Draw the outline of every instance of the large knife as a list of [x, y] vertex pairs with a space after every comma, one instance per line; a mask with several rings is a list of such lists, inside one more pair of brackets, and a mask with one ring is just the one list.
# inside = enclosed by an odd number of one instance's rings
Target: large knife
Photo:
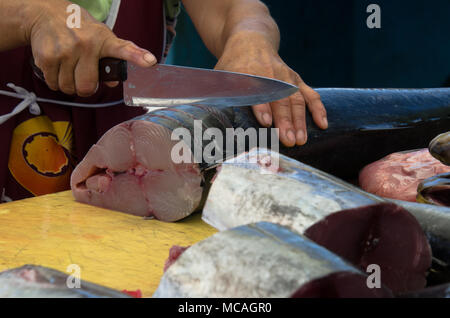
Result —
[[[158, 64], [147, 68], [142, 68], [122, 60], [111, 58], [102, 58], [99, 63], [99, 78], [101, 82], [114, 81], [123, 82], [124, 104], [131, 106], [146, 106], [169, 107], [186, 104], [200, 104], [221, 107], [246, 106], [261, 104], [278, 100], [289, 96], [298, 91], [298, 87], [285, 82], [269, 78], [231, 72], [169, 65]], [[33, 64], [34, 70], [39, 77], [43, 78], [43, 73]]]

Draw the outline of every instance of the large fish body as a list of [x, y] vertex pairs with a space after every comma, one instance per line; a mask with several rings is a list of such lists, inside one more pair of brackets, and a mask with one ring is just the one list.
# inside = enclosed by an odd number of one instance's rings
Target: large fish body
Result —
[[[212, 136], [206, 134], [208, 127], [227, 135], [227, 129], [261, 128], [253, 115], [250, 107], [218, 108], [197, 105], [176, 107], [154, 111], [111, 128], [91, 149], [74, 171], [71, 178], [71, 188], [77, 201], [142, 216], [152, 216], [165, 221], [176, 221], [201, 208], [208, 189], [205, 175], [202, 170], [211, 166], [211, 162], [200, 155], [211, 143]], [[280, 152], [340, 177], [355, 178], [362, 167], [393, 152], [426, 147], [432, 138], [448, 129], [450, 125], [450, 89], [398, 90], [379, 89], [375, 90], [355, 89], [317, 89], [328, 111], [329, 129], [322, 131], [313, 124], [311, 116], [307, 115], [308, 129], [308, 143], [302, 147], [286, 148], [280, 145]], [[171, 134], [178, 128], [184, 128], [192, 138], [186, 142], [188, 149], [182, 154], [191, 159], [188, 163], [178, 163], [174, 161], [172, 149], [179, 144]], [[214, 157], [224, 159], [239, 154], [236, 140], [231, 146], [216, 144]], [[265, 137], [259, 138], [256, 146], [273, 147], [272, 133], [267, 133]], [[243, 150], [248, 150], [249, 144], [244, 140]], [[206, 136], [195, 134], [199, 128]], [[195, 125], [195, 120], [201, 120], [200, 127]]]
[[[290, 297], [295, 294], [304, 297], [317, 297], [326, 295], [330, 297], [390, 297], [390, 292], [383, 287], [379, 289], [368, 289], [366, 276], [339, 257], [307, 239], [298, 235], [279, 225], [262, 222], [243, 226], [218, 233], [188, 248], [178, 258], [165, 272], [153, 297], [216, 298], [267, 298], [272, 297], [281, 298]], [[351, 288], [348, 288], [351, 281]]]
[[326, 172], [343, 179], [356, 179], [360, 170], [365, 166], [372, 162], [395, 152], [426, 148], [431, 140], [437, 135], [446, 132], [450, 126], [450, 88], [424, 89], [355, 89], [323, 88], [317, 89], [326, 108], [329, 121], [329, 128], [324, 131], [316, 128], [310, 116], [307, 116], [308, 134], [308, 143], [301, 147], [290, 149], [280, 149], [281, 153]]
[[[69, 276], [59, 271], [41, 266], [29, 265], [25, 265], [21, 267], [0, 272], [0, 298], [132, 298], [121, 292], [84, 281], [80, 281], [80, 285], [78, 287]], [[69, 288], [68, 282], [68, 278], [71, 283], [73, 288]]]

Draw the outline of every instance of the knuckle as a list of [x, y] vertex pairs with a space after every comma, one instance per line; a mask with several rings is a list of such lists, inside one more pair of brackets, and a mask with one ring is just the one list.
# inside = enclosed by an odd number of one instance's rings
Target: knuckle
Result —
[[281, 123], [292, 123], [292, 120], [290, 116], [286, 114], [279, 114], [277, 117], [278, 122]]
[[263, 115], [265, 113], [271, 112], [271, 110], [270, 106], [266, 105], [268, 106], [263, 105], [259, 105], [257, 106], [253, 106], [252, 109], [254, 114], [257, 115]]
[[55, 91], [58, 90], [58, 85], [57, 81], [50, 77], [45, 74], [44, 77], [45, 77], [47, 86], [51, 89]]
[[293, 104], [296, 105], [305, 106], [305, 99], [303, 95], [299, 93], [297, 93], [293, 95], [292, 94], [291, 99]]
[[290, 102], [289, 98], [285, 98], [280, 100], [275, 104], [279, 104], [275, 106], [277, 107], [282, 108], [290, 108]]
[[90, 35], [81, 38], [77, 41], [77, 45], [82, 51], [84, 53], [92, 51], [92, 50], [96, 45], [97, 41], [95, 37], [95, 35]]
[[86, 38], [83, 34], [73, 33], [71, 41], [71, 46], [74, 48], [81, 48]]
[[55, 56], [51, 54], [47, 53], [43, 53], [36, 57], [35, 60], [35, 64], [43, 71], [44, 71], [50, 68], [55, 64], [56, 60]]
[[311, 108], [309, 105], [308, 108], [313, 114], [314, 115], [322, 117], [326, 117], [327, 115], [327, 113], [324, 107], [315, 107]]
[[320, 94], [315, 91], [316, 90], [311, 89], [311, 92], [309, 94], [309, 98], [312, 100], [319, 100], [321, 99]]
[[277, 61], [273, 62], [273, 68], [277, 70], [283, 71], [286, 76], [289, 76], [290, 74], [290, 68], [282, 61]]
[[73, 52], [80, 49], [81, 48], [82, 38], [81, 38], [79, 33], [73, 31], [62, 40], [61, 41], [59, 45], [59, 49], [58, 53], [62, 55], [64, 52], [64, 54], [68, 54], [69, 52]]
[[136, 47], [136, 46], [133, 42], [128, 40], [124, 40], [118, 39], [119, 41], [119, 46], [123, 49], [129, 48], [131, 49]]
[[57, 56], [58, 59], [62, 61], [68, 61], [72, 59], [73, 54], [73, 50], [66, 47], [61, 49]]
[[92, 24], [92, 28], [91, 32], [88, 33], [93, 34], [95, 34], [97, 38], [98, 37], [102, 37], [109, 36], [112, 32], [104, 23], [100, 23], [96, 22], [97, 23]]
[[298, 73], [294, 73], [295, 80], [298, 84], [300, 86], [304, 84], [303, 80]]
[[300, 120], [295, 120], [294, 123], [295, 128], [298, 130], [298, 129], [302, 129], [305, 128], [305, 123], [304, 121], [299, 119]]
[[56, 89], [58, 88], [57, 85], [56, 81], [48, 78], [46, 80], [47, 85], [52, 89]]
[[58, 51], [54, 53], [54, 57], [56, 60], [65, 61], [69, 61], [77, 50], [78, 50], [78, 47], [74, 40], [70, 40], [72, 41], [61, 43], [59, 47]]
[[134, 43], [132, 41], [128, 40], [118, 40], [121, 41], [123, 46], [134, 46]]
[[294, 120], [294, 122], [296, 126], [297, 127], [301, 127], [305, 126], [305, 119], [304, 115], [300, 115], [302, 116], [297, 116]]
[[60, 85], [60, 90], [65, 93], [68, 94], [73, 94], [75, 91], [74, 87], [72, 86], [74, 85], [64, 84], [62, 85]]
[[90, 96], [94, 94], [95, 92], [96, 84], [90, 83], [78, 83], [77, 86], [76, 90], [79, 96]]

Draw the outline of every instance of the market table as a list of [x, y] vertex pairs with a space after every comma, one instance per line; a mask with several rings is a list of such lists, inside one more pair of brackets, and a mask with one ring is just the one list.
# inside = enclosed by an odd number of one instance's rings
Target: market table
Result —
[[78, 264], [81, 269], [81, 279], [118, 290], [141, 290], [144, 297], [150, 297], [156, 289], [163, 272], [164, 263], [168, 256], [171, 245], [191, 245], [213, 234], [217, 231], [202, 221], [200, 212], [173, 224], [143, 218], [75, 202], [70, 191], [59, 193], [2, 204], [0, 206], [0, 271], [28, 264], [41, 265], [65, 272], [70, 264]]

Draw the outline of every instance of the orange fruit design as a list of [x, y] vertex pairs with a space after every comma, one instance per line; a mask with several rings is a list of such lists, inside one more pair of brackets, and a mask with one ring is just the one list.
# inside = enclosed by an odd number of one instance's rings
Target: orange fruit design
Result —
[[41, 133], [30, 136], [23, 144], [23, 154], [26, 161], [31, 168], [40, 174], [48, 176], [57, 176], [65, 172], [67, 169], [69, 162], [65, 149], [59, 145], [57, 137], [53, 134], [47, 133]]
[[71, 163], [72, 135], [72, 127], [70, 122], [53, 122], [46, 116], [40, 116], [31, 119], [20, 124], [14, 131], [11, 145], [9, 161], [9, 170], [17, 182], [34, 195], [40, 195], [63, 191], [69, 189], [70, 175], [73, 167]]

